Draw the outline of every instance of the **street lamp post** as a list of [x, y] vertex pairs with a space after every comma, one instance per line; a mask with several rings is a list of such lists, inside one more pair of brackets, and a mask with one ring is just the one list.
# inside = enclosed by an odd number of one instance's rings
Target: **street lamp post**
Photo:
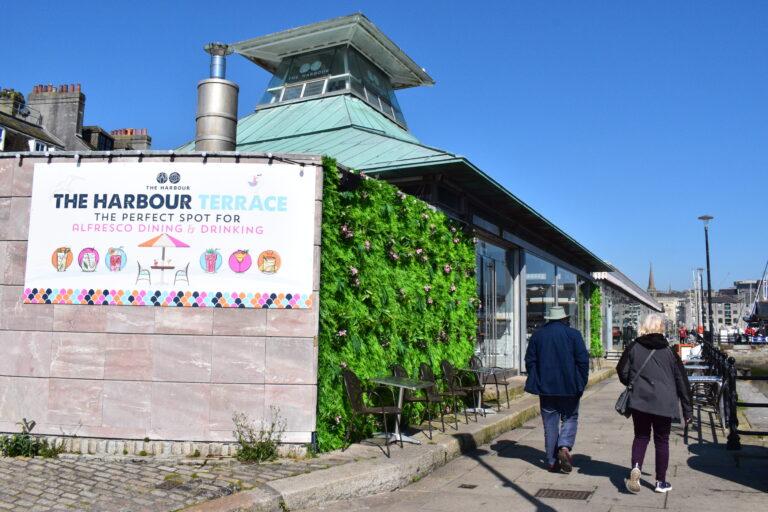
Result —
[[699, 290], [698, 291], [699, 300], [700, 308], [700, 323], [702, 330], [704, 329], [706, 316], [704, 296], [703, 277], [703, 268], [697, 268], [697, 277]]
[[708, 288], [707, 292], [708, 310], [709, 338], [710, 345], [712, 344], [714, 339], [714, 328], [713, 319], [712, 298], [711, 279], [710, 260], [709, 249], [708, 230], [709, 224], [713, 217], [709, 215], [703, 215], [697, 218], [704, 223], [705, 239], [706, 261]]

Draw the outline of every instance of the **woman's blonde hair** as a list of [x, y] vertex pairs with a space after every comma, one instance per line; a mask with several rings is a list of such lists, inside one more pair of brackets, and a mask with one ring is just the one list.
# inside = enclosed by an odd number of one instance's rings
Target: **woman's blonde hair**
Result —
[[639, 329], [639, 335], [645, 335], [655, 333], [664, 334], [664, 320], [662, 316], [658, 314], [650, 314], [645, 317]]

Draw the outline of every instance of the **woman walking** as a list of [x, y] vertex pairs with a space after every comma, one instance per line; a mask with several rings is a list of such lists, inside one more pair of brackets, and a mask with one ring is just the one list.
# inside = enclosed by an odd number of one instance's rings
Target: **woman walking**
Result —
[[656, 492], [664, 493], [673, 489], [666, 476], [669, 460], [669, 438], [672, 421], [680, 422], [680, 403], [685, 423], [691, 422], [692, 411], [689, 383], [681, 360], [673, 351], [663, 333], [664, 322], [660, 315], [653, 314], [646, 317], [640, 330], [640, 336], [625, 349], [617, 366], [620, 381], [626, 386], [632, 383], [629, 398], [629, 405], [634, 426], [634, 438], [631, 455], [631, 471], [626, 486], [631, 493], [638, 493], [641, 489], [640, 480], [643, 461], [652, 430], [655, 450]]

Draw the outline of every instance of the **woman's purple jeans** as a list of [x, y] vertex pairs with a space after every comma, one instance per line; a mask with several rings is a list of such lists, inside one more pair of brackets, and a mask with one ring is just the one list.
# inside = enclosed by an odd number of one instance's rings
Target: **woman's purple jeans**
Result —
[[653, 427], [653, 435], [655, 451], [656, 480], [665, 483], [669, 460], [669, 437], [671, 429], [671, 418], [632, 410], [632, 415], [635, 436], [632, 447], [632, 468], [637, 464], [642, 468], [645, 453], [650, 440], [651, 430]]

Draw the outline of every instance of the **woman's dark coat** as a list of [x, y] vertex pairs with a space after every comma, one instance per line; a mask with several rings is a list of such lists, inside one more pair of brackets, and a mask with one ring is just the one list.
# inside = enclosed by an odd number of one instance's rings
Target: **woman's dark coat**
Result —
[[617, 370], [621, 383], [627, 386], [635, 376], [651, 351], [655, 349], [654, 356], [647, 364], [640, 375], [635, 381], [629, 397], [629, 407], [638, 411], [671, 418], [675, 421], [680, 421], [678, 401], [682, 407], [684, 418], [691, 418], [692, 411], [689, 382], [682, 362], [669, 345], [665, 337], [660, 334], [648, 334], [638, 338], [625, 349], [617, 366]]

